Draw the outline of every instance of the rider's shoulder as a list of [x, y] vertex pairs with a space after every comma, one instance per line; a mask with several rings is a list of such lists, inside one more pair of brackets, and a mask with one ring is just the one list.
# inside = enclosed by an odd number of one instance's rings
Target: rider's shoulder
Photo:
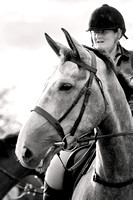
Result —
[[119, 44], [119, 48], [121, 49], [122, 54], [126, 56], [130, 56], [133, 55], [133, 50], [127, 50], [126, 48]]

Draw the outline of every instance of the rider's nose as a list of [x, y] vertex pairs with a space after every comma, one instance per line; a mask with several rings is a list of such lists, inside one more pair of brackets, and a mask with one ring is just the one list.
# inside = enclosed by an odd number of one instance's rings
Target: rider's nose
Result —
[[33, 155], [31, 151], [26, 147], [24, 146], [23, 148], [22, 157], [26, 163], [27, 162], [28, 162], [32, 159]]

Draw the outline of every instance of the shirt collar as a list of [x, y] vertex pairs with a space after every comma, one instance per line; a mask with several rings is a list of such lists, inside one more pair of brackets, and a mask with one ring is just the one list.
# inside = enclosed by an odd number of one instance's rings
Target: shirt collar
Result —
[[131, 54], [130, 51], [128, 51], [119, 44], [121, 43], [118, 43], [117, 50], [115, 57], [116, 59], [118, 56], [122, 56], [126, 58], [129, 58], [130, 54]]

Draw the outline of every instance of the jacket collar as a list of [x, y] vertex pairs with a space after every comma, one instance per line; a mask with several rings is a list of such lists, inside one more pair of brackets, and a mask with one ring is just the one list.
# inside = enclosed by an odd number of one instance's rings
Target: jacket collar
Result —
[[118, 43], [116, 56], [116, 58], [118, 54], [124, 57], [129, 58], [129, 57], [131, 54], [131, 52], [122, 47], [120, 43]]

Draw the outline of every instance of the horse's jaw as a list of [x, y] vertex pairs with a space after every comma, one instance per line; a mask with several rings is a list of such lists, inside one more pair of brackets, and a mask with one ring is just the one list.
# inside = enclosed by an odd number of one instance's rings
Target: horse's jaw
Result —
[[41, 173], [45, 173], [47, 169], [50, 164], [51, 161], [55, 154], [58, 154], [61, 149], [60, 148], [56, 148], [55, 150], [55, 146], [52, 146], [52, 148], [51, 146], [45, 154], [43, 158], [43, 160], [42, 158], [38, 166], [34, 169], [37, 169], [35, 170]]

